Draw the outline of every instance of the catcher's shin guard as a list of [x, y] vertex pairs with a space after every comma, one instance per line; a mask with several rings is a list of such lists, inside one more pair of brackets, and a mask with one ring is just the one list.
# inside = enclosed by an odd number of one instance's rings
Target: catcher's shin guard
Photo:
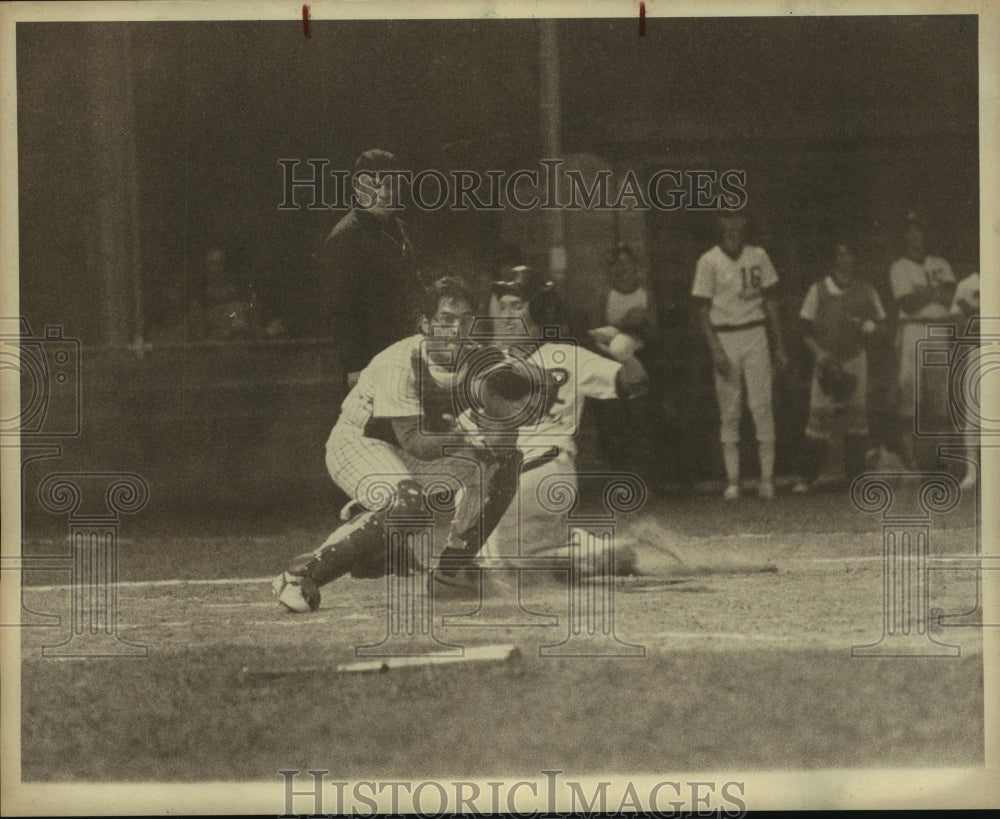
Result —
[[318, 585], [323, 585], [351, 571], [357, 563], [372, 552], [379, 553], [384, 542], [384, 525], [376, 513], [368, 511], [356, 517], [333, 532], [322, 545], [313, 551], [293, 558], [288, 567], [289, 573], [310, 578]]
[[[418, 482], [408, 479], [399, 482], [391, 508], [377, 512], [366, 511], [333, 532], [320, 547], [311, 552], [299, 555], [291, 560], [286, 571], [273, 582], [274, 589], [280, 602], [291, 611], [317, 610], [319, 603], [319, 587], [349, 572], [356, 577], [378, 577], [384, 574], [387, 562], [385, 518], [389, 514], [405, 515], [422, 509], [422, 487]], [[396, 561], [402, 565], [411, 565], [412, 561]]]
[[[447, 546], [442, 553], [442, 557], [453, 558], [468, 558], [470, 564], [501, 519], [516, 496], [523, 457], [521, 450], [515, 447], [489, 451], [484, 457], [483, 503], [478, 518], [466, 530], [459, 532], [453, 528], [449, 533]], [[453, 574], [455, 570], [443, 566], [441, 573], [445, 575]]]
[[438, 567], [428, 577], [428, 591], [435, 599], [477, 599], [481, 593], [481, 573], [475, 568], [474, 559], [516, 496], [523, 456], [519, 449], [513, 447], [499, 450], [488, 450], [480, 455], [484, 470], [483, 497], [480, 513], [470, 526], [459, 532], [453, 521]]

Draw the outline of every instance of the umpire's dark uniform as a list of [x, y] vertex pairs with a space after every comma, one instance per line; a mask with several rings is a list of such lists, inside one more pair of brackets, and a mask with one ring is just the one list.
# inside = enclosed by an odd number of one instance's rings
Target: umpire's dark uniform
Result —
[[343, 363], [348, 373], [362, 370], [374, 356], [392, 343], [417, 331], [419, 297], [421, 285], [414, 250], [401, 219], [390, 213], [381, 217], [363, 209], [355, 209], [337, 223], [326, 237], [318, 254], [321, 300], [314, 308], [322, 312], [320, 332], [336, 340], [342, 351]]

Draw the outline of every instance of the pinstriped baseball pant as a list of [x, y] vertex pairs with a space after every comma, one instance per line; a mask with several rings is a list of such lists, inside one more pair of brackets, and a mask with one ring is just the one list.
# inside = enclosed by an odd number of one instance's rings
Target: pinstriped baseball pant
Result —
[[326, 445], [326, 466], [334, 482], [349, 496], [367, 509], [374, 510], [385, 508], [392, 498], [392, 492], [399, 481], [408, 478], [415, 479], [427, 488], [446, 487], [455, 495], [455, 524], [461, 529], [471, 525], [482, 509], [483, 473], [481, 465], [465, 458], [447, 456], [431, 460], [421, 460], [386, 442], [361, 435], [355, 430], [338, 428], [331, 433]]

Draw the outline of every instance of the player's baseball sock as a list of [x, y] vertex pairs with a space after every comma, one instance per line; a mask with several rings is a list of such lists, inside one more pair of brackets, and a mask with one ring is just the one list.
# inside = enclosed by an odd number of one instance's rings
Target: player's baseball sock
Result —
[[740, 477], [740, 451], [738, 442], [722, 441], [722, 452], [727, 483], [723, 498], [728, 501], [739, 499], [740, 491], [739, 485]]
[[774, 474], [775, 458], [775, 444], [773, 440], [758, 441], [758, 453], [760, 468], [760, 476], [759, 495], [764, 498], [774, 498], [774, 493], [773, 478]]
[[317, 550], [297, 556], [291, 560], [287, 569], [272, 582], [272, 587], [281, 605], [289, 611], [300, 613], [317, 610], [320, 602], [319, 587], [349, 572], [356, 577], [380, 577], [390, 568], [402, 573], [421, 568], [410, 555], [388, 555], [386, 551], [386, 533], [385, 520], [388, 514], [404, 514], [408, 511], [422, 507], [422, 486], [415, 481], [405, 480], [399, 483], [397, 494], [390, 509], [377, 512], [365, 512], [334, 531]]

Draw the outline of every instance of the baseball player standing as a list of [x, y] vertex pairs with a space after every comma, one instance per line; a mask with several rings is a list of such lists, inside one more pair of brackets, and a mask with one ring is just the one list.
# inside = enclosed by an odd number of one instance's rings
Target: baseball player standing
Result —
[[917, 468], [913, 430], [915, 414], [935, 422], [944, 421], [949, 417], [948, 406], [947, 368], [929, 368], [923, 374], [925, 388], [917, 395], [915, 374], [917, 341], [926, 337], [926, 325], [947, 319], [957, 282], [949, 263], [942, 258], [928, 254], [925, 245], [925, 224], [917, 213], [909, 212], [904, 219], [904, 253], [890, 267], [890, 285], [898, 308], [899, 328], [898, 334], [901, 436], [902, 458], [909, 469]]
[[[616, 248], [607, 277], [594, 307], [588, 329], [593, 345], [602, 352], [611, 355], [611, 344], [624, 353], [626, 347], [633, 347], [650, 376], [649, 392], [641, 398], [621, 401], [600, 402], [592, 407], [602, 458], [613, 469], [639, 472], [651, 489], [661, 486], [667, 473], [665, 453], [666, 423], [661, 407], [663, 379], [657, 371], [662, 356], [655, 305], [650, 287], [640, 279], [633, 252], [626, 244]], [[637, 435], [636, 430], [644, 430], [645, 435]]]
[[[271, 584], [281, 606], [294, 613], [315, 610], [320, 602], [319, 587], [347, 573], [377, 577], [386, 567], [386, 516], [391, 499], [399, 512], [421, 514], [426, 481], [452, 477], [458, 484], [455, 494], [460, 500], [451, 524], [444, 555], [473, 558], [515, 494], [522, 453], [515, 447], [496, 447], [489, 435], [456, 420], [453, 397], [461, 364], [459, 360], [472, 318], [473, 299], [464, 281], [444, 277], [427, 289], [422, 310], [421, 332], [394, 343], [373, 358], [343, 402], [341, 414], [326, 443], [326, 464], [333, 481], [364, 510], [332, 533], [318, 549], [295, 557]], [[444, 457], [445, 447], [460, 446], [467, 450], [474, 445], [470, 458]]]
[[804, 341], [814, 358], [809, 417], [805, 432], [806, 442], [801, 479], [793, 487], [794, 494], [808, 493], [816, 479], [827, 453], [828, 443], [836, 428], [843, 432], [845, 470], [850, 481], [864, 471], [868, 431], [867, 402], [867, 362], [866, 343], [880, 328], [886, 316], [876, 291], [872, 286], [856, 277], [856, 254], [851, 244], [844, 242], [836, 245], [832, 273], [810, 287], [799, 313], [804, 325]]
[[759, 496], [770, 500], [774, 495], [775, 432], [772, 405], [772, 360], [779, 373], [785, 370], [787, 362], [779, 321], [778, 306], [772, 295], [779, 279], [764, 248], [745, 243], [746, 217], [739, 213], [725, 213], [719, 217], [722, 241], [698, 259], [691, 293], [699, 301], [699, 319], [712, 355], [716, 394], [721, 418], [720, 437], [727, 482], [723, 498], [734, 501], [740, 494], [739, 426], [743, 408], [742, 389], [745, 383], [748, 407], [754, 422], [760, 462]]

